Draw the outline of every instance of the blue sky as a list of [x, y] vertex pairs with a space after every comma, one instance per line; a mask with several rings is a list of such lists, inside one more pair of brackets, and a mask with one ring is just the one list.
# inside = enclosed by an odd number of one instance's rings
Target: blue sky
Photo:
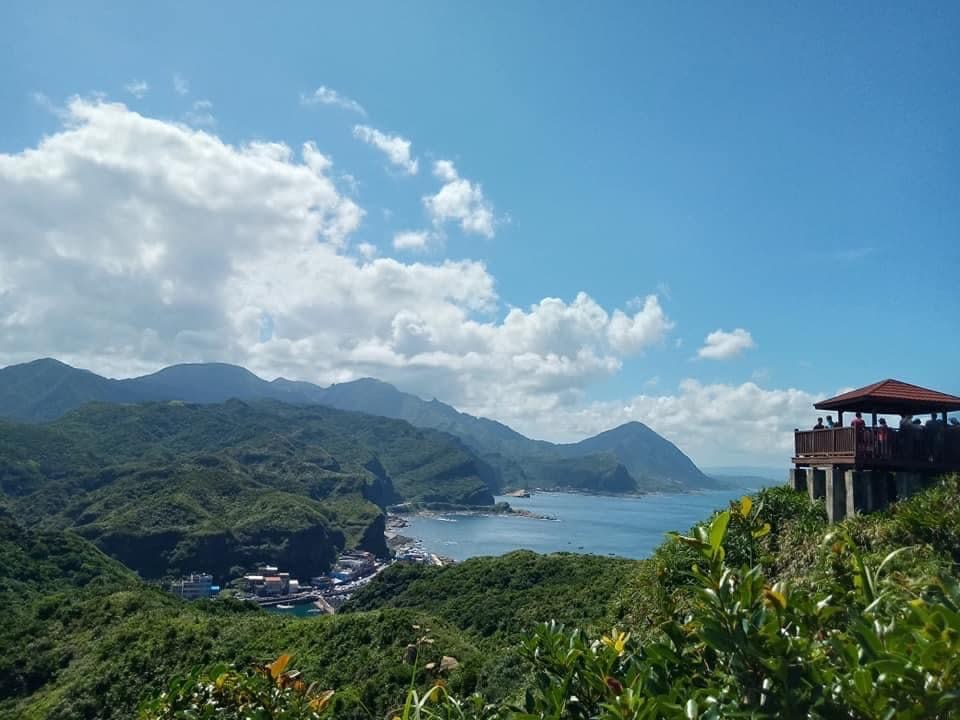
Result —
[[[569, 397], [555, 385], [535, 392], [522, 412], [508, 405], [521, 384], [505, 384], [498, 402], [481, 403], [477, 376], [437, 380], [421, 366], [375, 373], [427, 396], [434, 384], [464, 409], [493, 414], [537, 436], [558, 434], [543, 417], [553, 402], [568, 406], [572, 416], [557, 440], [603, 428], [605, 410], [631, 404], [629, 414], [607, 412], [610, 420], [641, 419], [695, 450], [702, 462], [765, 460], [762, 443], [730, 452], [678, 427], [697, 418], [695, 407], [672, 419], [657, 415], [691, 381], [719, 390], [698, 395], [698, 403], [720, 398], [710, 417], [749, 412], [730, 397], [760, 408], [773, 397], [779, 404], [748, 419], [784, 427], [808, 420], [792, 417], [810, 398], [781, 395], [791, 389], [811, 396], [892, 376], [959, 394], [960, 308], [956, 278], [960, 260], [960, 6], [947, 3], [885, 8], [876, 3], [741, 4], [389, 3], [298, 4], [278, 9], [252, 3], [5, 3], [0, 12], [0, 152], [14, 158], [68, 126], [61, 111], [71, 97], [120, 103], [139, 115], [193, 126], [234, 147], [254, 140], [284, 143], [296, 150], [308, 140], [333, 163], [330, 178], [365, 214], [339, 252], [349, 255], [365, 242], [405, 264], [479, 261], [495, 284], [496, 304], [480, 313], [490, 323], [552, 297], [570, 305], [581, 291], [607, 312], [633, 312], [653, 293], [668, 321], [642, 349], [611, 354], [619, 367], [576, 377]], [[479, 192], [494, 218], [491, 233], [464, 231], [455, 220], [438, 224], [423, 201], [445, 182], [431, 168], [444, 159]], [[1, 361], [54, 353], [114, 375], [145, 370], [170, 358], [143, 354], [125, 368], [118, 353], [46, 342], [35, 333], [12, 338]], [[412, 176], [355, 135], [357, 124], [410, 141], [419, 172]], [[350, 377], [350, 367], [328, 363], [324, 372], [225, 350], [222, 358], [319, 381]], [[747, 331], [754, 346], [720, 359], [697, 357], [710, 332]], [[431, 233], [427, 251], [394, 250], [390, 239], [401, 230]], [[321, 86], [359, 104], [365, 111], [301, 100]], [[770, 394], [758, 399], [742, 390], [747, 382]], [[198, 359], [217, 359], [214, 344]], [[267, 325], [283, 326], [264, 310]]]

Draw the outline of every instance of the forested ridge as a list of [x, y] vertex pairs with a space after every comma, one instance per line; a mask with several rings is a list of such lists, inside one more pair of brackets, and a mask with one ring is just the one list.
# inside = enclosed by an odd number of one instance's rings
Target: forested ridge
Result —
[[464, 413], [434, 398], [431, 402], [369, 377], [326, 387], [280, 378], [267, 382], [243, 367], [220, 363], [180, 364], [144, 376], [114, 380], [47, 358], [0, 369], [0, 418], [31, 422], [54, 420], [88, 402], [136, 403], [179, 400], [190, 403], [221, 403], [233, 399], [248, 401], [270, 400], [305, 405], [319, 405], [406, 421], [429, 432], [435, 430], [454, 436], [481, 459], [492, 474], [491, 487], [569, 488], [616, 493], [670, 491], [717, 486], [679, 448], [640, 422], [630, 422], [576, 443], [558, 444], [528, 438], [502, 423]]
[[272, 401], [243, 402], [234, 400], [218, 405], [193, 405], [175, 401], [127, 405], [90, 403], [47, 425], [0, 422], [0, 500], [20, 524], [30, 527], [73, 530], [149, 578], [205, 569], [224, 579], [257, 562], [272, 562], [308, 576], [326, 569], [339, 551], [357, 546], [384, 556], [384, 507], [398, 501], [441, 502], [453, 505], [492, 505], [490, 469], [449, 435], [413, 427], [405, 422], [316, 406], [295, 406]]

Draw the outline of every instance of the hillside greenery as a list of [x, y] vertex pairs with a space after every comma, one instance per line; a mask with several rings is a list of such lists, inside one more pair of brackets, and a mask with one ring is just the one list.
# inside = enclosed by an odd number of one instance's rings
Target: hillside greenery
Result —
[[[226, 663], [240, 667], [255, 667], [289, 652], [295, 658], [290, 666], [321, 686], [338, 690], [330, 704], [340, 718], [384, 717], [411, 684], [426, 691], [438, 677], [437, 668], [445, 656], [456, 660], [456, 667], [442, 673], [451, 690], [466, 694], [478, 692], [502, 699], [518, 688], [522, 669], [510, 645], [537, 616], [537, 604], [562, 591], [552, 610], [564, 621], [591, 624], [597, 571], [608, 577], [599, 590], [613, 592], [618, 578], [623, 578], [633, 562], [572, 555], [541, 557], [528, 552], [517, 556], [518, 568], [501, 589], [485, 590], [483, 561], [467, 564], [473, 601], [512, 608], [513, 620], [502, 627], [480, 623], [467, 626], [451, 606], [430, 611], [401, 607], [383, 607], [319, 618], [296, 618], [270, 614], [249, 604], [228, 600], [187, 603], [139, 581], [125, 568], [70, 531], [34, 531], [18, 528], [7, 518], [0, 527], [0, 565], [6, 578], [0, 598], [17, 612], [0, 616], [0, 718], [36, 719], [131, 718], [142, 702], [168, 688], [170, 676], [191, 675], [193, 669]], [[436, 578], [440, 592], [452, 597], [455, 589], [441, 572]], [[508, 559], [490, 559], [496, 572], [510, 564]], [[551, 592], [537, 589], [542, 581]]]
[[[623, 720], [638, 718], [952, 718], [960, 715], [960, 589], [957, 573], [957, 506], [960, 499], [960, 478], [955, 476], [885, 512], [825, 528], [821, 507], [784, 488], [741, 499], [690, 531], [666, 542], [649, 561], [641, 561], [626, 604], [647, 594], [642, 623], [637, 615], [601, 633], [550, 621], [535, 625], [514, 647], [521, 680], [506, 699], [479, 692], [466, 696], [441, 678], [426, 689], [413, 683], [391, 712], [401, 719], [453, 720], [507, 718], [543, 718]], [[389, 581], [406, 604], [455, 612], [452, 593], [430, 591], [441, 577], [405, 572]], [[173, 692], [156, 697], [141, 716], [146, 719], [175, 717], [167, 711], [218, 678], [193, 675], [176, 681]], [[264, 710], [264, 717], [324, 717], [337, 715], [323, 704], [300, 713], [288, 702]], [[465, 589], [461, 610], [488, 593], [469, 582], [477, 569], [464, 573]], [[394, 602], [381, 586], [357, 601], [368, 607]], [[229, 671], [241, 687], [254, 682], [255, 673], [241, 668]]]
[[[653, 491], [670, 491], [716, 486], [716, 482], [704, 475], [680, 449], [641, 423], [631, 422], [576, 443], [558, 444], [530, 439], [501, 423], [463, 413], [437, 399], [427, 401], [378, 380], [367, 378], [325, 387], [281, 378], [269, 382], [240, 367], [222, 363], [178, 364], [146, 376], [117, 380], [105, 378], [48, 358], [0, 369], [0, 418], [32, 422], [52, 420], [90, 401], [121, 403], [179, 401], [194, 403], [220, 403], [233, 399], [249, 401], [270, 400], [301, 404], [315, 404], [407, 421], [415, 426], [452, 435], [484, 461], [487, 484], [491, 490], [510, 488], [570, 488], [594, 491], [634, 493]], [[406, 495], [429, 493], [433, 488], [422, 486], [405, 491]]]
[[340, 610], [344, 614], [384, 608], [407, 608], [429, 612], [481, 638], [514, 638], [544, 618], [562, 618], [568, 623], [601, 628], [619, 620], [624, 610], [619, 604], [621, 587], [636, 573], [637, 562], [619, 558], [561, 553], [547, 555], [521, 550], [497, 557], [472, 558], [450, 567], [398, 564], [383, 572]]
[[359, 547], [385, 556], [383, 507], [400, 501], [441, 502], [466, 506], [492, 506], [489, 468], [448, 435], [412, 427], [409, 423], [317, 406], [294, 406], [272, 401], [232, 401], [219, 405], [192, 405], [176, 402], [117, 405], [93, 402], [49, 424], [35, 425], [0, 422], [0, 489], [6, 509], [24, 526], [52, 529], [73, 529], [148, 578], [203, 569], [225, 579], [261, 561], [277, 564], [308, 577], [327, 568], [341, 549]]
[[[3, 601], [13, 608], [0, 625], [0, 718], [126, 718], [202, 717], [183, 709], [200, 697], [231, 718], [231, 703], [271, 705], [260, 717], [542, 718], [749, 717], [954, 717], [960, 710], [960, 600], [957, 565], [960, 530], [960, 478], [951, 477], [883, 512], [828, 527], [821, 506], [785, 488], [770, 489], [735, 503], [685, 533], [665, 541], [647, 561], [564, 554], [541, 556], [522, 551], [498, 558], [477, 558], [446, 569], [395, 565], [354, 598], [336, 617], [299, 619], [272, 615], [233, 601], [185, 603], [144, 584], [72, 531], [24, 531], [6, 517], [0, 539]], [[293, 656], [276, 676], [263, 669], [285, 655]]]

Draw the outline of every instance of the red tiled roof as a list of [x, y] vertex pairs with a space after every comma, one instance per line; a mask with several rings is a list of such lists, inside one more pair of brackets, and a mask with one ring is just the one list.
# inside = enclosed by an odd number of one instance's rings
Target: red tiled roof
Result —
[[814, 404], [815, 408], [825, 410], [840, 410], [899, 413], [903, 411], [921, 412], [936, 412], [960, 410], [960, 397], [928, 389], [893, 379], [886, 379]]

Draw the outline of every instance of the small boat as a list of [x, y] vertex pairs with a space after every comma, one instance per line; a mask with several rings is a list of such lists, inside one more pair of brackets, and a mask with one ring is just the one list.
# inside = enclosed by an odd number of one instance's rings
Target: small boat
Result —
[[293, 605], [285, 604], [279, 604], [276, 606], [278, 609], [285, 610], [289, 610], [294, 608], [294, 606]]

